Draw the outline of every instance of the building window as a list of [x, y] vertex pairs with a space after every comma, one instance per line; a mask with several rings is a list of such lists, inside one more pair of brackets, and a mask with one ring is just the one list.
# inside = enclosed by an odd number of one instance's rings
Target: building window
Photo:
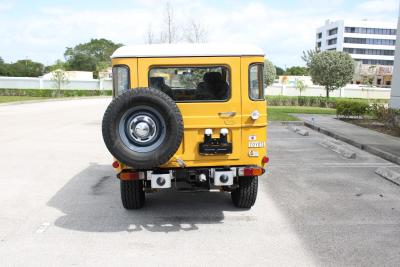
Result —
[[375, 28], [371, 28], [353, 27], [345, 27], [345, 32], [348, 33], [357, 33], [368, 34], [387, 35], [396, 35], [396, 29], [389, 29]]
[[337, 42], [337, 38], [335, 38], [327, 40], [327, 44], [330, 45], [336, 44]]
[[337, 34], [338, 30], [338, 28], [336, 28], [329, 30], [328, 33], [329, 36], [336, 34]]
[[397, 40], [383, 39], [377, 39], [363, 38], [359, 38], [345, 37], [344, 40], [345, 43], [349, 43], [364, 44], [379, 45], [383, 45], [394, 46], [396, 41]]
[[321, 42], [317, 42], [317, 48], [321, 48]]
[[317, 34], [317, 39], [321, 39], [322, 37], [322, 32], [318, 33]]
[[377, 65], [393, 65], [394, 63], [394, 61], [392, 60], [382, 60], [366, 59], [362, 59], [362, 64]]
[[394, 56], [394, 54], [395, 50], [389, 50], [373, 49], [369, 49], [351, 48], [343, 48], [343, 51], [352, 54], [358, 54], [375, 55]]

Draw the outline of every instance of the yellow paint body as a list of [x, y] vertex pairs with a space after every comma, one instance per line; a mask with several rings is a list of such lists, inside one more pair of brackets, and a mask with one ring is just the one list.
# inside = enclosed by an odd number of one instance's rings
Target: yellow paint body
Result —
[[[174, 57], [152, 58], [112, 58], [112, 65], [127, 65], [130, 70], [130, 82], [131, 88], [148, 87], [149, 73], [150, 68], [155, 67], [178, 66], [201, 66], [224, 65], [230, 69], [230, 78], [231, 98], [225, 102], [195, 102], [177, 103], [182, 115], [184, 123], [184, 133], [182, 142], [177, 152], [168, 162], [160, 167], [165, 168], [174, 168], [179, 167], [177, 159], [182, 159], [188, 167], [242, 166], [258, 166], [263, 167], [262, 158], [266, 156], [267, 126], [266, 100], [251, 100], [249, 96], [249, 65], [255, 63], [264, 63], [264, 56], [240, 56], [224, 57]], [[213, 129], [214, 137], [218, 137], [221, 128], [229, 129], [228, 140], [233, 146], [232, 154], [227, 155], [200, 155], [198, 146], [204, 139], [204, 131], [208, 128]], [[249, 148], [249, 136], [256, 136], [256, 141], [265, 142], [265, 146], [258, 148]], [[235, 116], [228, 118], [224, 118], [219, 115], [220, 112], [236, 112]], [[251, 119], [251, 113], [256, 110], [260, 113], [260, 117], [256, 120]], [[259, 153], [256, 158], [249, 155], [250, 149]], [[118, 172], [130, 167], [121, 163]]]

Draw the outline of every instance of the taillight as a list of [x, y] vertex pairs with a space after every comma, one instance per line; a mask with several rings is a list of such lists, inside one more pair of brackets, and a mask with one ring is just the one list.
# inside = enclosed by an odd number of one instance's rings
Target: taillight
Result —
[[122, 172], [119, 174], [119, 178], [122, 180], [136, 180], [140, 178], [139, 172]]
[[255, 167], [253, 168], [244, 168], [243, 171], [243, 176], [259, 176], [263, 174], [264, 173], [264, 169], [262, 168]]

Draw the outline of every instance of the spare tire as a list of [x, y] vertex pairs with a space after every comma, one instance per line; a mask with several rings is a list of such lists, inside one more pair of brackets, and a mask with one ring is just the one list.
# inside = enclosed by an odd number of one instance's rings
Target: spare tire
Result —
[[116, 159], [123, 163], [136, 169], [148, 169], [155, 168], [167, 162], [175, 153], [181, 144], [183, 135], [183, 121], [182, 116], [175, 102], [167, 95], [160, 90], [149, 88], [135, 88], [113, 99], [105, 112], [102, 123], [102, 132], [104, 141], [109, 151]]

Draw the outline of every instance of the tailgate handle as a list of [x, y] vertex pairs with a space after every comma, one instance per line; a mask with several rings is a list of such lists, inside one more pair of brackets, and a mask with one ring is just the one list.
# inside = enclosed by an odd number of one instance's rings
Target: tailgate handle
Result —
[[221, 117], [225, 118], [230, 117], [234, 117], [236, 114], [237, 113], [232, 111], [230, 112], [220, 112], [217, 114]]

